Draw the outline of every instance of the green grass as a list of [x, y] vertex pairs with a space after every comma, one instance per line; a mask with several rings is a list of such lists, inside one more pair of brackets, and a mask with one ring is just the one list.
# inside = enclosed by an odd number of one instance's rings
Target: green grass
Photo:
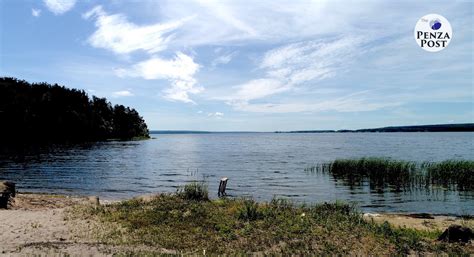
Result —
[[136, 247], [144, 246], [148, 249], [167, 249], [186, 254], [206, 253], [223, 254], [277, 253], [290, 254], [331, 254], [346, 255], [350, 254], [367, 255], [386, 255], [430, 252], [434, 253], [439, 252], [458, 253], [466, 250], [462, 246], [439, 243], [433, 240], [441, 232], [427, 232], [410, 229], [393, 228], [389, 223], [380, 225], [364, 219], [358, 209], [351, 205], [339, 202], [310, 205], [296, 205], [286, 200], [276, 199], [267, 203], [261, 203], [248, 199], [239, 199], [197, 200], [182, 197], [178, 194], [162, 194], [148, 201], [135, 199], [101, 207], [80, 207], [76, 213], [81, 219], [95, 220], [103, 225], [97, 238], [100, 243]]
[[371, 187], [379, 187], [394, 186], [398, 188], [428, 187], [433, 185], [446, 187], [461, 190], [474, 190], [474, 161], [460, 160], [449, 160], [438, 163], [426, 163], [418, 164], [414, 162], [381, 158], [362, 158], [358, 159], [338, 159], [329, 163], [324, 163], [304, 169], [308, 172], [316, 172], [329, 173], [336, 179], [340, 179], [351, 185], [360, 184], [365, 182], [369, 183]]
[[184, 199], [189, 200], [200, 201], [204, 201], [209, 200], [208, 193], [208, 188], [206, 184], [203, 182], [195, 181], [185, 185], [182, 189], [178, 190], [178, 196], [182, 197]]

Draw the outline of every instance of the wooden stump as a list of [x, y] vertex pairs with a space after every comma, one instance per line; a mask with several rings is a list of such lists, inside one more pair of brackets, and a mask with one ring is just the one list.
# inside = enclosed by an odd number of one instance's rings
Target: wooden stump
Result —
[[0, 181], [0, 208], [7, 208], [9, 203], [11, 199], [11, 197], [15, 197], [15, 183], [8, 181]]
[[225, 192], [228, 179], [227, 177], [222, 177], [224, 178], [221, 178], [219, 187], [218, 191], [218, 195], [219, 197], [227, 195]]

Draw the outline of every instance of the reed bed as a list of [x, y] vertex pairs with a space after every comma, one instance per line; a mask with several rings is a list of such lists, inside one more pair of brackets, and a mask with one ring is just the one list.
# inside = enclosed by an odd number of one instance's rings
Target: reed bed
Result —
[[358, 159], [338, 159], [332, 162], [319, 164], [305, 169], [305, 171], [312, 173], [315, 172], [330, 174], [336, 179], [342, 179], [350, 185], [362, 184], [367, 181], [371, 187], [377, 187], [394, 186], [398, 188], [429, 187], [434, 185], [459, 190], [474, 190], [474, 161], [464, 160], [449, 160], [437, 163], [425, 162], [420, 164], [415, 162], [382, 158], [362, 158]]
[[438, 185], [442, 185], [446, 187], [457, 187], [458, 190], [465, 190], [474, 191], [474, 161], [458, 160], [447, 160], [442, 162], [436, 163], [426, 163], [422, 164], [422, 169], [426, 170], [425, 175], [427, 183]]

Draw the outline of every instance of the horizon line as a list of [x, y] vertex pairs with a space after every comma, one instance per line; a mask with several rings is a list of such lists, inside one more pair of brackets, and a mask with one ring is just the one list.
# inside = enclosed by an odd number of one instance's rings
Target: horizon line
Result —
[[380, 127], [368, 128], [346, 129], [313, 129], [291, 130], [278, 130], [266, 131], [244, 130], [227, 130], [217, 131], [203, 130], [181, 129], [149, 129], [150, 133], [155, 132], [180, 132], [187, 133], [185, 132], [202, 133], [263, 133], [286, 132], [306, 132], [304, 131], [326, 132], [351, 131], [356, 132], [359, 130], [371, 130], [389, 128], [395, 128], [418, 127], [443, 126], [454, 126], [467, 125], [474, 126], [474, 122], [466, 122], [464, 123], [444, 123], [432, 124], [410, 125], [393, 125]]

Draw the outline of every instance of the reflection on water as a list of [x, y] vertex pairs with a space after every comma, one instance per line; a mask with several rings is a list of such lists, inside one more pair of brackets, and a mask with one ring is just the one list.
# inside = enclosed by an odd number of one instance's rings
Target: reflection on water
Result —
[[180, 186], [191, 180], [204, 178], [208, 181], [211, 195], [217, 195], [218, 179], [223, 176], [229, 177], [228, 193], [234, 196], [252, 196], [258, 200], [269, 200], [275, 196], [286, 197], [302, 202], [314, 202], [343, 200], [357, 202], [365, 211], [382, 211], [423, 212], [453, 214], [474, 214], [474, 193], [462, 192], [432, 188], [428, 190], [403, 190], [391, 187], [371, 187], [369, 183], [350, 184], [326, 174], [309, 174], [303, 170], [316, 163], [330, 162], [337, 158], [357, 158], [367, 156], [387, 157], [418, 162], [451, 159], [474, 159], [474, 133], [364, 133], [316, 134], [234, 133], [220, 133], [218, 134], [153, 135], [158, 139], [132, 142], [107, 142], [70, 146], [2, 151], [0, 155], [0, 179], [9, 179], [18, 183], [18, 188], [23, 191], [96, 195], [106, 198], [124, 198], [154, 192], [173, 192]]

